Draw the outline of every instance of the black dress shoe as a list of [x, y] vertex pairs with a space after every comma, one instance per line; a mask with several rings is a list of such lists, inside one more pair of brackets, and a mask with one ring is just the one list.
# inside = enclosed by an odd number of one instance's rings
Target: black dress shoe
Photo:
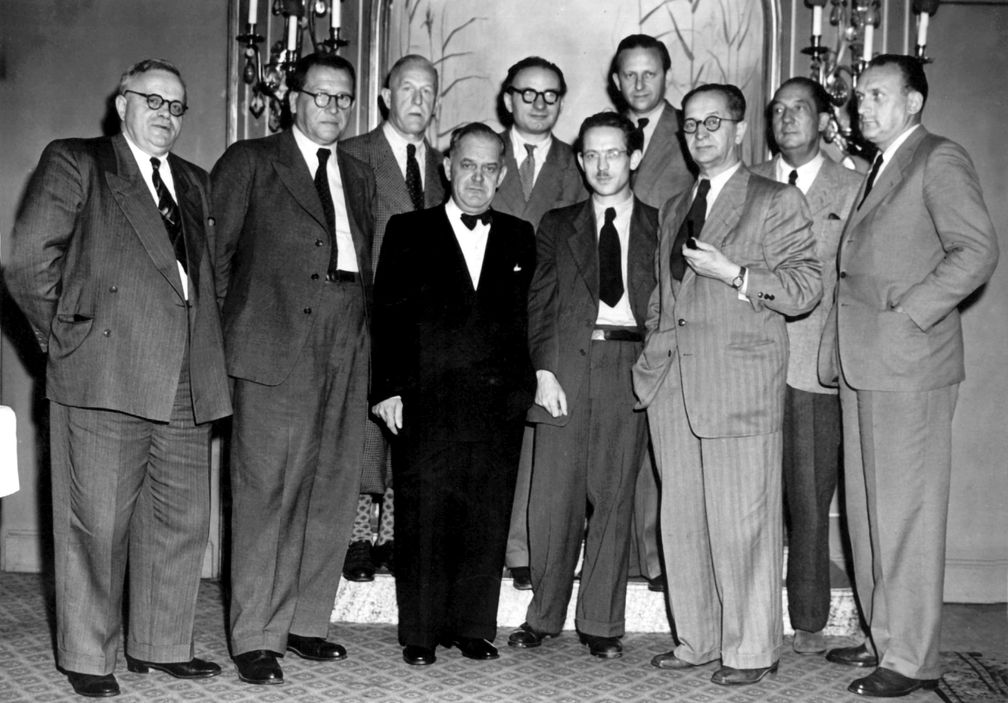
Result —
[[374, 545], [371, 551], [371, 559], [373, 564], [376, 569], [384, 567], [390, 575], [395, 575], [394, 554], [394, 541], [390, 541]]
[[652, 592], [665, 592], [665, 577], [663, 573], [655, 577], [647, 579], [648, 583], [648, 590]]
[[526, 566], [527, 567], [515, 567], [510, 569], [510, 573], [512, 578], [512, 584], [515, 589], [520, 590], [531, 590], [532, 586], [530, 568]]
[[866, 644], [862, 643], [861, 645], [832, 649], [827, 653], [826, 658], [830, 662], [849, 666], [862, 667], [874, 667], [878, 665], [878, 660], [876, 655], [869, 650]]
[[532, 626], [525, 622], [516, 630], [511, 633], [508, 638], [508, 645], [513, 647], [522, 648], [535, 648], [540, 646], [545, 638], [554, 637], [554, 635], [536, 630]]
[[868, 676], [855, 680], [848, 686], [848, 690], [856, 694], [869, 697], [881, 697], [888, 698], [905, 696], [919, 689], [932, 690], [936, 689], [939, 683], [939, 679], [916, 679], [907, 677], [887, 668], [879, 667]]
[[342, 660], [347, 657], [346, 650], [342, 645], [330, 642], [320, 637], [308, 637], [292, 634], [288, 635], [286, 649], [295, 653], [302, 658], [315, 661], [325, 661]]
[[711, 678], [712, 683], [729, 686], [738, 685], [748, 685], [757, 683], [769, 674], [776, 674], [778, 670], [779, 662], [775, 662], [767, 667], [746, 669], [723, 666], [714, 673]]
[[374, 580], [375, 572], [375, 566], [372, 559], [372, 546], [369, 540], [359, 540], [351, 543], [347, 551], [343, 568], [343, 575], [345, 579], [355, 582], [369, 582]]
[[651, 665], [657, 668], [665, 670], [679, 670], [692, 668], [699, 665], [690, 663], [675, 656], [674, 650], [656, 655], [651, 659]]
[[210, 678], [221, 673], [221, 667], [215, 663], [200, 659], [194, 658], [187, 662], [169, 663], [149, 662], [137, 659], [126, 655], [127, 668], [130, 672], [139, 673], [149, 673], [151, 669], [158, 670], [180, 679], [187, 679]]
[[424, 666], [433, 664], [436, 660], [435, 649], [416, 645], [406, 645], [403, 649], [403, 660], [408, 664], [414, 666]]
[[463, 657], [475, 660], [489, 660], [499, 658], [499, 653], [497, 648], [491, 643], [485, 639], [479, 638], [456, 637], [452, 639], [442, 642], [442, 646], [447, 648], [453, 646], [458, 648]]
[[590, 654], [597, 657], [607, 659], [621, 657], [623, 652], [619, 637], [605, 637], [583, 634], [580, 636], [582, 643], [588, 645]]
[[267, 685], [283, 683], [283, 672], [277, 661], [277, 653], [267, 650], [254, 650], [233, 656], [233, 660], [237, 668], [239, 679], [247, 683]]
[[87, 674], [69, 671], [65, 671], [69, 681], [75, 692], [79, 695], [87, 697], [108, 697], [120, 695], [120, 689], [116, 679], [113, 674], [99, 675]]

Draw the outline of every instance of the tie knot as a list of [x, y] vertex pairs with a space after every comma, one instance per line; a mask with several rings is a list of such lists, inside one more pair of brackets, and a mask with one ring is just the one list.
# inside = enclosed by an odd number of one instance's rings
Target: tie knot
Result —
[[524, 147], [527, 153], [527, 158], [534, 158], [534, 152], [537, 146], [533, 144], [524, 144]]
[[317, 150], [317, 155], [319, 162], [319, 166], [323, 168], [326, 164], [331, 154], [331, 150], [327, 148], [321, 148]]
[[604, 212], [604, 224], [609, 225], [613, 224], [616, 216], [615, 208], [611, 207], [607, 207]]
[[637, 124], [637, 129], [643, 131], [648, 124], [649, 124], [650, 120], [649, 118], [639, 118]]
[[710, 180], [706, 178], [701, 178], [698, 183], [697, 193], [697, 197], [705, 197], [710, 189]]
[[412, 143], [408, 143], [406, 147], [407, 157], [411, 159], [415, 158], [416, 152], [416, 145]]
[[461, 218], [462, 223], [470, 230], [473, 230], [478, 222], [485, 224], [490, 224], [492, 219], [490, 211], [488, 210], [476, 215], [466, 213], [462, 213]]
[[789, 186], [797, 184], [798, 174], [797, 170], [793, 169], [789, 172], [788, 181]]
[[158, 171], [161, 163], [160, 159], [156, 157], [152, 157], [151, 156], [150, 161], [154, 170], [154, 171]]

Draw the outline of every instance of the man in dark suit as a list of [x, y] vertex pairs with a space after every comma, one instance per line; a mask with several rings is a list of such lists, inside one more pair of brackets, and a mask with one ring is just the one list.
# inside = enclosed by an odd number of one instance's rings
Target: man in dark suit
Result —
[[365, 287], [371, 279], [371, 244], [375, 188], [369, 167], [335, 148], [354, 101], [354, 68], [342, 57], [311, 54], [301, 59], [288, 79], [293, 128], [277, 135], [234, 143], [219, 160], [212, 173], [218, 227], [216, 244], [218, 297], [221, 301], [228, 371], [235, 381], [231, 468], [232, 496], [231, 649], [241, 680], [257, 684], [280, 683], [284, 677], [277, 659], [286, 649], [312, 661], [344, 659], [346, 649], [325, 639], [359, 490], [369, 364]]
[[[584, 199], [587, 195], [572, 147], [551, 134], [561, 112], [567, 87], [562, 71], [555, 64], [533, 55], [510, 66], [502, 86], [502, 102], [513, 123], [504, 133], [506, 174], [491, 204], [497, 210], [524, 219], [537, 228], [542, 217], [549, 210], [569, 205]], [[506, 564], [511, 572], [514, 586], [521, 590], [530, 589], [528, 515], [528, 504], [532, 469], [533, 427], [529, 425], [525, 432], [506, 552]]]
[[830, 608], [829, 512], [837, 481], [841, 439], [840, 412], [836, 389], [821, 385], [817, 376], [818, 347], [836, 281], [836, 260], [838, 243], [843, 224], [852, 207], [862, 177], [831, 160], [820, 150], [821, 134], [829, 124], [832, 108], [823, 86], [802, 76], [785, 81], [774, 95], [768, 110], [773, 139], [779, 151], [776, 157], [752, 168], [754, 173], [801, 189], [812, 212], [816, 254], [821, 264], [824, 302], [805, 315], [786, 318], [789, 351], [783, 420], [783, 476], [786, 525], [788, 531], [787, 590], [789, 619], [794, 631], [793, 649], [800, 654], [819, 654], [826, 650], [824, 633]]
[[[391, 69], [381, 95], [388, 112], [387, 120], [370, 132], [341, 142], [340, 148], [370, 166], [375, 178], [377, 190], [374, 237], [371, 253], [372, 261], [377, 261], [388, 220], [392, 215], [436, 206], [443, 202], [445, 194], [441, 164], [443, 157], [427, 140], [426, 131], [433, 117], [438, 88], [438, 74], [430, 61], [422, 56], [411, 54], [400, 58]], [[354, 581], [372, 581], [376, 566], [386, 565], [390, 572], [394, 571], [393, 522], [393, 492], [388, 473], [388, 445], [380, 426], [373, 418], [366, 424], [364, 459], [361, 488], [351, 542], [343, 569], [344, 577]], [[372, 495], [382, 495], [379, 529], [373, 552], [371, 523]]]
[[621, 656], [634, 485], [647, 445], [645, 416], [634, 410], [635, 401], [630, 372], [642, 346], [647, 303], [655, 284], [653, 259], [657, 241], [657, 211], [635, 199], [630, 188], [630, 172], [640, 161], [640, 134], [626, 118], [614, 112], [601, 112], [586, 119], [580, 127], [577, 156], [593, 194], [589, 200], [549, 212], [537, 232], [536, 269], [529, 296], [529, 342], [537, 380], [536, 398], [527, 418], [537, 424], [532, 489], [529, 501], [529, 530], [533, 595], [524, 624], [509, 637], [509, 646], [538, 648], [545, 637], [558, 635], [564, 625], [583, 535], [585, 546], [575, 621], [577, 629], [592, 654], [606, 659]]
[[396, 588], [403, 659], [412, 666], [434, 663], [436, 645], [457, 646], [466, 658], [491, 659], [499, 657], [493, 644], [506, 540], [525, 414], [531, 402], [534, 379], [527, 347], [527, 294], [535, 259], [534, 236], [529, 223], [488, 208], [504, 174], [502, 138], [483, 123], [472, 123], [455, 130], [445, 165], [453, 194], [445, 206], [392, 217], [380, 257], [375, 286], [373, 409], [394, 435], [393, 468], [396, 491]]
[[998, 258], [997, 239], [973, 165], [961, 145], [928, 132], [920, 123], [929, 88], [920, 61], [910, 56], [880, 55], [872, 60], [859, 81], [856, 92], [862, 133], [880, 151], [845, 227], [840, 246], [839, 273], [835, 303], [826, 324], [819, 356], [821, 379], [839, 383], [843, 425], [845, 498], [859, 604], [871, 635], [863, 645], [833, 650], [826, 657], [837, 663], [878, 668], [850, 684], [851, 692], [872, 697], [894, 697], [937, 685], [941, 673], [939, 653], [951, 458], [951, 426], [958, 386], [964, 376], [963, 341], [957, 306], [991, 276]]
[[670, 201], [661, 212], [661, 242], [657, 259], [659, 283], [651, 298], [644, 351], [634, 369], [635, 390], [647, 414], [661, 478], [661, 530], [666, 562], [677, 566], [668, 570], [668, 598], [680, 645], [653, 658], [652, 665], [664, 669], [683, 669], [722, 659], [711, 681], [724, 685], [754, 684], [777, 669], [782, 643], [781, 583], [782, 542], [781, 431], [787, 352], [784, 315], [798, 316], [813, 308], [821, 296], [820, 263], [816, 257], [809, 210], [799, 190], [755, 175], [741, 163], [739, 152], [746, 128], [744, 98], [737, 86], [710, 84], [693, 89], [684, 99], [684, 130], [691, 155], [701, 171], [697, 186]]
[[[643, 139], [643, 158], [630, 179], [635, 196], [646, 204], [659, 209], [673, 196], [689, 188], [694, 180], [690, 170], [692, 164], [685, 156], [685, 149], [680, 140], [680, 113], [665, 99], [667, 73], [671, 66], [671, 58], [664, 43], [648, 35], [638, 34], [625, 37], [618, 45], [612, 64], [611, 81], [626, 109], [626, 115], [641, 131]], [[632, 547], [631, 573], [638, 573], [648, 579], [651, 590], [663, 590], [661, 551], [658, 541], [658, 489], [655, 471], [650, 455], [646, 455], [635, 489], [635, 526]]]
[[110, 697], [120, 690], [113, 674], [122, 626], [122, 594], [128, 561], [130, 588], [126, 665], [135, 673], [157, 669], [183, 679], [220, 674], [219, 665], [193, 657], [193, 624], [200, 573], [209, 531], [209, 441], [211, 421], [231, 413], [208, 241], [212, 224], [206, 172], [169, 152], [178, 137], [186, 107], [186, 90], [176, 68], [163, 60], [144, 60], [131, 67], [121, 79], [115, 102], [123, 133], [110, 138], [60, 140], [48, 145], [30, 182], [12, 234], [12, 252], [6, 275], [10, 292], [28, 318], [43, 351], [48, 352], [46, 391], [50, 404], [57, 659], [77, 694]]

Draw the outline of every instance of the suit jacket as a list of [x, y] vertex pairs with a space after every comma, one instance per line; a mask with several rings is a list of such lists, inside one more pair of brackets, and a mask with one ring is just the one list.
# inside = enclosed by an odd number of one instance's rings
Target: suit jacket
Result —
[[[809, 392], [835, 394], [837, 390], [822, 385], [818, 379], [817, 361], [819, 344], [833, 296], [837, 278], [836, 260], [840, 236], [848, 214], [852, 209], [862, 178], [860, 174], [846, 168], [825, 156], [819, 171], [805, 196], [813, 218], [812, 228], [815, 239], [816, 255], [822, 267], [822, 300], [812, 311], [800, 316], [788, 318], [786, 327], [789, 341], [789, 357], [786, 383], [793, 388]], [[775, 180], [779, 156], [752, 168], [753, 173]]]
[[373, 335], [373, 361], [372, 398], [374, 403], [400, 394], [403, 404], [403, 433], [459, 441], [489, 439], [498, 433], [503, 422], [520, 422], [531, 402], [535, 382], [527, 347], [527, 294], [535, 263], [534, 236], [530, 224], [503, 213], [494, 212], [478, 287], [475, 291], [444, 206], [395, 216], [389, 222], [376, 277]]
[[[216, 255], [217, 295], [221, 303], [228, 372], [232, 376], [267, 385], [278, 385], [287, 377], [316, 320], [311, 311], [320, 304], [330, 255], [328, 228], [310, 171], [290, 131], [258, 139], [241, 141], [231, 145], [215, 166], [211, 175], [217, 224]], [[371, 253], [375, 183], [368, 166], [337, 149], [336, 156], [342, 180], [350, 228], [362, 283], [361, 291], [367, 301], [372, 278]]]
[[666, 101], [664, 108], [647, 149], [636, 171], [632, 173], [631, 182], [635, 196], [645, 203], [660, 210], [670, 198], [691, 187], [695, 178], [695, 169], [690, 158], [683, 156], [688, 153], [681, 141], [679, 112]]
[[519, 175], [519, 167], [514, 152], [510, 132], [506, 130], [500, 134], [505, 144], [504, 162], [507, 170], [503, 181], [497, 191], [492, 204], [495, 210], [516, 216], [529, 222], [536, 228], [545, 213], [553, 209], [569, 205], [586, 198], [587, 194], [573, 149], [570, 145], [554, 137], [548, 153], [534, 184], [529, 200], [525, 200]]
[[816, 256], [809, 209], [799, 190], [752, 174], [744, 165], [733, 174], [709, 210], [700, 238], [721, 250], [729, 259], [748, 268], [747, 301], [739, 299], [737, 291], [719, 280], [699, 276], [688, 266], [681, 282], [671, 278], [669, 266], [672, 244], [690, 206], [691, 192], [687, 191], [668, 203], [661, 213], [660, 247], [656, 260], [658, 284], [650, 299], [645, 348], [634, 369], [634, 383], [641, 407], [648, 407], [664, 381], [668, 393], [682, 392], [691, 427], [698, 437], [735, 437], [770, 433], [780, 429], [788, 351], [784, 316], [804, 313], [814, 306], [821, 296], [820, 264]]
[[964, 378], [963, 346], [958, 304], [991, 276], [998, 258], [997, 238], [971, 161], [962, 146], [918, 126], [895, 153], [859, 209], [852, 211], [844, 229], [839, 256], [839, 276], [834, 305], [827, 322], [819, 355], [820, 377], [825, 383], [837, 381], [837, 355], [845, 378], [852, 388], [889, 391], [929, 390], [957, 383]]
[[108, 138], [59, 140], [48, 145], [30, 182], [12, 234], [12, 252], [6, 275], [10, 292], [24, 312], [43, 351], [48, 351], [46, 397], [63, 405], [120, 411], [155, 421], [169, 421], [184, 357], [188, 350], [195, 421], [201, 423], [231, 414], [208, 239], [213, 228], [206, 171], [170, 153], [168, 157], [181, 216], [189, 270], [188, 301], [184, 294], [174, 251], [157, 208], [123, 135]]
[[[534, 369], [552, 371], [567, 395], [568, 408], [572, 408], [579, 400], [575, 395], [587, 370], [589, 361], [587, 353], [599, 308], [599, 272], [597, 234], [593, 202], [589, 200], [552, 211], [544, 217], [537, 234], [536, 268], [529, 291], [529, 344]], [[648, 301], [655, 285], [654, 258], [657, 242], [658, 211], [635, 199], [630, 223], [626, 287], [637, 324], [643, 329], [647, 314]], [[554, 418], [541, 406], [533, 405], [528, 413], [528, 421], [564, 426], [570, 420], [569, 414]]]
[[[370, 167], [374, 176], [377, 192], [374, 208], [375, 221], [371, 260], [376, 263], [380, 252], [388, 220], [394, 215], [414, 210], [404, 178], [391, 147], [384, 133], [384, 124], [365, 134], [340, 142], [339, 148]], [[427, 209], [441, 204], [445, 201], [446, 182], [442, 167], [443, 155], [425, 141], [426, 147], [424, 169], [424, 202]]]

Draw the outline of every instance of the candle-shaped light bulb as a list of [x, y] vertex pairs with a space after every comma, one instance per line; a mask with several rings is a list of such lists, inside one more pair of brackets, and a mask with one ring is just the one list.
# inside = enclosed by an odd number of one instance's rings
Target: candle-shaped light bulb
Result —
[[297, 35], [299, 26], [297, 17], [293, 15], [287, 17], [287, 24], [286, 47], [288, 51], [292, 53], [296, 52], [297, 42]]
[[822, 6], [814, 6], [812, 9], [812, 37], [822, 37]]
[[257, 24], [257, 8], [258, 0], [249, 0], [248, 17], [248, 24], [253, 25]]
[[331, 15], [331, 29], [339, 29], [341, 26], [341, 0], [332, 0]]
[[927, 40], [927, 33], [930, 15], [926, 12], [921, 12], [918, 17], [917, 38], [917, 46], [926, 46]]
[[864, 27], [864, 34], [862, 58], [865, 62], [869, 62], [871, 60], [873, 52], [873, 45], [874, 25], [870, 23], [866, 23]]

